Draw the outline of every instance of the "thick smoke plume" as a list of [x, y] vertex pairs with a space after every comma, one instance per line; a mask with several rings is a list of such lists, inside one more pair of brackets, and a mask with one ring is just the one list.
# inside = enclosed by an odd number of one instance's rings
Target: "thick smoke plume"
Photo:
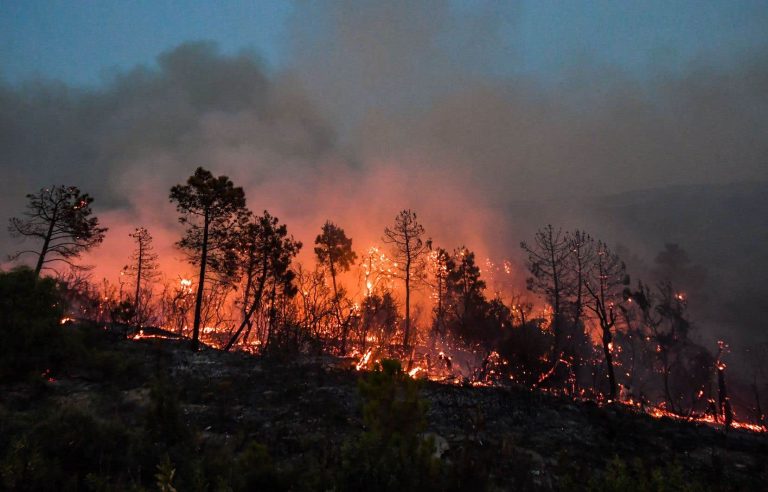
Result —
[[[621, 243], [650, 263], [665, 241], [675, 241], [688, 248], [694, 261], [706, 264], [724, 325], [711, 329], [750, 335], [758, 324], [743, 320], [742, 290], [751, 299], [766, 299], [762, 282], [768, 261], [765, 218], [747, 221], [738, 236], [702, 238], [731, 220], [740, 225], [745, 217], [713, 213], [711, 219], [690, 223], [710, 196], [758, 218], [768, 216], [764, 182], [768, 177], [768, 50], [749, 54], [717, 69], [704, 63], [639, 81], [607, 68], [583, 67], [547, 84], [498, 69], [502, 63], [514, 65], [515, 47], [503, 34], [514, 27], [515, 15], [492, 6], [468, 17], [451, 10], [447, 2], [354, 2], [310, 5], [300, 13], [317, 18], [312, 29], [294, 25], [293, 64], [279, 71], [267, 70], [252, 51], [233, 56], [219, 54], [214, 43], [190, 42], [159, 55], [156, 65], [123, 72], [96, 89], [82, 89], [54, 81], [32, 81], [18, 86], [0, 85], [0, 205], [3, 220], [22, 211], [24, 194], [50, 184], [75, 184], [93, 195], [103, 224], [111, 228], [105, 244], [85, 261], [97, 265], [94, 277], [115, 277], [128, 258], [128, 233], [139, 224], [150, 228], [169, 279], [187, 270], [172, 244], [181, 234], [167, 191], [199, 166], [227, 175], [246, 190], [251, 210], [266, 209], [288, 224], [291, 232], [309, 246], [327, 218], [346, 228], [358, 251], [380, 241], [382, 231], [402, 208], [415, 208], [435, 243], [450, 248], [465, 244], [483, 257], [520, 259], [518, 243], [546, 221], [568, 228], [587, 228], [612, 244]], [[3, 234], [0, 253], [11, 253], [17, 246]], [[725, 189], [712, 186], [740, 181], [759, 184]], [[665, 191], [625, 194], [675, 185]], [[749, 301], [755, 316], [768, 316]], [[663, 230], [657, 227], [659, 216], [668, 219]], [[728, 254], [735, 247], [743, 254]]]

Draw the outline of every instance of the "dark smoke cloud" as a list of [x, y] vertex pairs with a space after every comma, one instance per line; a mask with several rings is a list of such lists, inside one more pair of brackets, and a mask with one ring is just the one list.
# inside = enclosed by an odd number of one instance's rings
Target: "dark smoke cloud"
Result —
[[[402, 207], [416, 208], [434, 239], [449, 248], [465, 243], [483, 256], [520, 258], [517, 245], [546, 220], [570, 228], [587, 228], [612, 243], [622, 242], [650, 263], [665, 241], [677, 241], [727, 285], [715, 285], [731, 329], [749, 335], [759, 323], [744, 321], [743, 290], [759, 300], [767, 297], [755, 264], [768, 264], [764, 237], [765, 221], [742, 221], [740, 210], [764, 218], [768, 213], [765, 193], [712, 186], [724, 183], [766, 181], [768, 171], [768, 49], [744, 55], [727, 66], [698, 65], [638, 81], [609, 68], [582, 64], [554, 83], [543, 84], [500, 67], [515, 66], [516, 47], [503, 34], [514, 30], [516, 11], [495, 3], [469, 15], [452, 11], [449, 2], [312, 2], [296, 13], [316, 20], [294, 24], [293, 63], [283, 73], [266, 72], [253, 52], [223, 57], [212, 43], [189, 43], [160, 55], [156, 68], [139, 67], [116, 76], [101, 88], [86, 90], [53, 81], [34, 81], [18, 86], [0, 85], [0, 221], [19, 212], [27, 192], [54, 183], [76, 184], [95, 195], [102, 221], [112, 228], [108, 241], [90, 260], [105, 267], [98, 274], [113, 275], [125, 256], [127, 232], [136, 224], [152, 225], [165, 258], [180, 256], [171, 247], [179, 232], [174, 211], [167, 201], [168, 190], [200, 165], [228, 175], [247, 190], [251, 209], [270, 208], [307, 244], [327, 217], [337, 221], [353, 235], [357, 249], [379, 241], [383, 228]], [[625, 192], [681, 185], [693, 196], [682, 200], [678, 191]], [[9, 253], [16, 246], [2, 234], [0, 252]], [[740, 236], [714, 234], [730, 223]], [[696, 210], [708, 210], [705, 220], [696, 220]], [[768, 316], [764, 307], [749, 317]], [[735, 243], [744, 255], [729, 254]], [[723, 213], [714, 213], [720, 204], [729, 204]]]
[[522, 197], [602, 194], [674, 184], [717, 183], [768, 179], [768, 62], [768, 47], [759, 53], [747, 53], [727, 67], [708, 66], [703, 62], [675, 74], [660, 72], [641, 82], [630, 78], [609, 67], [599, 67], [582, 58], [554, 84], [519, 76], [504, 75], [500, 67], [515, 67], [515, 46], [502, 36], [514, 31], [516, 12], [500, 4], [491, 4], [465, 21], [445, 2], [373, 2], [314, 2], [311, 14], [320, 17], [325, 28], [298, 32], [296, 67], [310, 93], [340, 123], [364, 156], [416, 155], [441, 169], [474, 169], [479, 176], [478, 184], [493, 194]]

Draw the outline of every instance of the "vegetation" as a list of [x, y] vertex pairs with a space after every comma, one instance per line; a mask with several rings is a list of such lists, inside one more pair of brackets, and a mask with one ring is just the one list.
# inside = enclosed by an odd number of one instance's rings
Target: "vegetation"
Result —
[[160, 273], [159, 269], [158, 256], [154, 251], [152, 236], [147, 229], [143, 227], [138, 227], [134, 232], [129, 235], [135, 242], [135, 249], [131, 258], [132, 262], [126, 269], [131, 276], [135, 278], [135, 292], [133, 302], [133, 307], [135, 311], [135, 324], [139, 326], [146, 322], [149, 316], [146, 307], [146, 302], [142, 305], [142, 296], [147, 297], [151, 297], [152, 293], [152, 283], [158, 279]]
[[[226, 177], [198, 168], [185, 184], [172, 187], [170, 196], [186, 229], [177, 245], [199, 269], [196, 285], [189, 278], [157, 289], [159, 267], [148, 230], [138, 227], [131, 236], [137, 248], [124, 271], [132, 282], [93, 284], [79, 268], [58, 272], [58, 279], [40, 274], [51, 261], [70, 261], [102, 241], [105, 232], [89, 209], [92, 199], [75, 188], [55, 188], [30, 197], [28, 218], [11, 220], [16, 233], [42, 240], [35, 270], [23, 266], [0, 274], [0, 383], [10, 388], [11, 398], [0, 401], [0, 478], [5, 489], [108, 489], [215, 490], [291, 489], [455, 490], [491, 488], [497, 483], [535, 488], [567, 484], [570, 476], [587, 477], [573, 487], [594, 490], [686, 490], [691, 469], [679, 470], [673, 462], [634, 462], [619, 448], [616, 461], [598, 460], [595, 470], [562, 468], [545, 483], [528, 473], [537, 461], [500, 436], [498, 457], [482, 446], [483, 408], [463, 413], [464, 436], [451, 444], [431, 431], [422, 376], [464, 385], [536, 390], [607, 404], [621, 401], [631, 408], [693, 421], [714, 420], [730, 430], [739, 414], [763, 426], [761, 373], [755, 371], [745, 405], [743, 384], [731, 384], [726, 369], [727, 343], [720, 341], [715, 354], [697, 342], [688, 310], [688, 295], [675, 285], [705, 276], [680, 247], [667, 244], [652, 269], [642, 272], [656, 284], [639, 281], [632, 288], [623, 259], [604, 242], [581, 230], [565, 231], [547, 225], [535, 234], [533, 244], [520, 244], [527, 258], [528, 290], [505, 291], [494, 286], [494, 265], [463, 245], [450, 251], [433, 244], [412, 210], [403, 210], [383, 233], [390, 252], [373, 247], [358, 256], [343, 228], [327, 220], [314, 242], [315, 267], [309, 269], [295, 261], [303, 245], [268, 210], [257, 216], [245, 207], [245, 192]], [[233, 414], [244, 408], [261, 408], [262, 397], [242, 398], [255, 360], [289, 364], [305, 355], [351, 356], [355, 368], [371, 370], [357, 384], [362, 411], [352, 420], [337, 399], [330, 399], [287, 445], [265, 430], [265, 423], [241, 425]], [[202, 341], [225, 352], [235, 348], [260, 355], [261, 359], [226, 359], [244, 364], [212, 386], [205, 382], [211, 373], [180, 376], [185, 370], [209, 363]], [[322, 370], [315, 386], [308, 372], [279, 390], [286, 396], [284, 410], [305, 401], [302, 394], [324, 387]], [[69, 401], [57, 387], [61, 383], [90, 387], [83, 401]], [[500, 457], [515, 461], [502, 480], [485, 464]], [[132, 352], [125, 337], [157, 344], [149, 354]], [[345, 286], [356, 267], [364, 293], [358, 298]], [[320, 436], [312, 433], [313, 428], [325, 420], [342, 424]], [[191, 339], [193, 351], [176, 351], [177, 340]], [[206, 409], [204, 415], [187, 415], [196, 404]], [[604, 427], [611, 429], [611, 413], [603, 412]], [[213, 438], [211, 427], [227, 427]]]
[[34, 271], [23, 267], [7, 272], [0, 272], [0, 380], [6, 380], [22, 377], [28, 373], [49, 371], [62, 363], [62, 359], [66, 354], [62, 352], [62, 330], [59, 323], [65, 309], [56, 283], [52, 278], [37, 279]]
[[92, 214], [91, 205], [94, 199], [73, 186], [55, 186], [50, 188], [44, 188], [35, 194], [28, 194], [27, 210], [23, 218], [17, 217], [11, 218], [9, 229], [12, 235], [24, 238], [31, 238], [42, 243], [39, 250], [22, 250], [13, 255], [13, 260], [24, 254], [34, 254], [37, 258], [34, 273], [37, 278], [43, 269], [50, 263], [61, 262], [74, 267], [72, 260], [101, 243], [107, 229], [99, 226], [98, 219]]
[[193, 350], [198, 349], [202, 307], [206, 276], [206, 270], [210, 267], [213, 272], [222, 275], [225, 279], [233, 277], [237, 271], [237, 259], [234, 251], [235, 239], [235, 227], [246, 215], [244, 192], [225, 176], [214, 177], [210, 172], [200, 167], [188, 180], [186, 185], [177, 185], [171, 189], [170, 200], [176, 203], [178, 211], [182, 214], [178, 221], [187, 226], [186, 234], [178, 243], [179, 247], [189, 252], [191, 262], [199, 266], [199, 272], [193, 325], [192, 344]]
[[425, 232], [424, 227], [418, 222], [416, 212], [409, 210], [403, 210], [396, 218], [392, 228], [385, 227], [383, 241], [393, 247], [394, 257], [397, 261], [397, 267], [404, 281], [405, 293], [405, 321], [403, 339], [403, 349], [407, 350], [410, 342], [411, 324], [411, 299], [412, 277], [421, 273], [422, 266], [420, 263], [429, 248], [422, 238]]
[[445, 487], [440, 482], [442, 477], [440, 460], [435, 456], [434, 442], [422, 435], [426, 428], [425, 414], [426, 402], [418, 396], [418, 385], [404, 373], [398, 361], [385, 359], [369, 374], [360, 380], [359, 388], [363, 401], [363, 420], [367, 430], [346, 444], [342, 452], [342, 490], [440, 490]]

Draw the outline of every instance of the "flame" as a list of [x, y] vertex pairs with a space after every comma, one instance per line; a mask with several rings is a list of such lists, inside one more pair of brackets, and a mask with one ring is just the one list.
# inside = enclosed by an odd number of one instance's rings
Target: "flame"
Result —
[[408, 376], [412, 378], [418, 373], [423, 370], [422, 369], [422, 368], [418, 366], [416, 367], [415, 367], [408, 372]]
[[366, 366], [370, 359], [373, 351], [373, 349], [368, 349], [368, 350], [356, 365], [355, 367], [357, 371], [361, 370]]

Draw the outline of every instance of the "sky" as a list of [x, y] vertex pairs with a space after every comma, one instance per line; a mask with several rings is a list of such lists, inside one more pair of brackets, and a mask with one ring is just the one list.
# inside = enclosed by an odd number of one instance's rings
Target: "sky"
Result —
[[[343, 226], [359, 249], [380, 242], [382, 230], [403, 207], [417, 210], [434, 242], [449, 249], [465, 244], [483, 258], [522, 260], [518, 245], [547, 220], [563, 227], [588, 229], [612, 244], [622, 243], [649, 262], [671, 234], [698, 259], [707, 258], [719, 278], [737, 279], [720, 287], [737, 298], [734, 282], [760, 300], [768, 263], [768, 249], [758, 240], [768, 229], [759, 219], [741, 232], [737, 256], [728, 238], [711, 243], [702, 239], [703, 231], [737, 230], [711, 220], [671, 220], [716, 207], [708, 187], [768, 182], [768, 1], [524, 1], [370, 0], [225, 2], [0, 0], [0, 223], [23, 210], [24, 194], [55, 183], [75, 184], [95, 197], [94, 208], [110, 231], [105, 244], [84, 260], [100, 266], [94, 276], [115, 276], [124, 263], [127, 234], [140, 224], [151, 229], [169, 278], [188, 269], [174, 243], [182, 233], [167, 191], [201, 166], [226, 175], [245, 188], [250, 209], [273, 212], [308, 246], [327, 218]], [[681, 210], [632, 194], [639, 211], [611, 196], [670, 187], [695, 187]], [[719, 200], [754, 211], [749, 216], [768, 217], [768, 197], [751, 191], [747, 205], [718, 190]], [[4, 258], [20, 245], [2, 231], [0, 253]], [[613, 222], [595, 213], [594, 204], [612, 203]], [[644, 230], [641, 224], [665, 224], [665, 233]], [[717, 216], [729, 226], [745, 217]], [[518, 268], [515, 280], [519, 285], [526, 274]], [[651, 207], [659, 218], [642, 216]]]
[[[164, 0], [42, 1], [38, 0], [14, 1], [4, 0], [0, 5], [0, 72], [7, 82], [18, 83], [36, 77], [52, 78], [76, 85], [96, 85], [116, 70], [124, 70], [140, 64], [153, 65], [156, 55], [189, 40], [215, 40], [226, 54], [252, 48], [271, 68], [290, 67], [294, 53], [291, 26], [298, 24], [310, 29], [321, 21], [313, 2], [265, 0], [257, 1], [174, 1]], [[608, 65], [642, 78], [660, 69], [673, 71], [692, 63], [726, 63], [768, 43], [768, 4], [764, 1], [593, 1], [533, 1], [503, 2], [504, 7], [481, 1], [450, 2], [453, 10], [468, 22], [484, 10], [498, 10], [503, 43], [494, 54], [500, 64], [491, 70], [499, 74], [532, 74], [544, 80], [556, 79], [580, 62]]]

